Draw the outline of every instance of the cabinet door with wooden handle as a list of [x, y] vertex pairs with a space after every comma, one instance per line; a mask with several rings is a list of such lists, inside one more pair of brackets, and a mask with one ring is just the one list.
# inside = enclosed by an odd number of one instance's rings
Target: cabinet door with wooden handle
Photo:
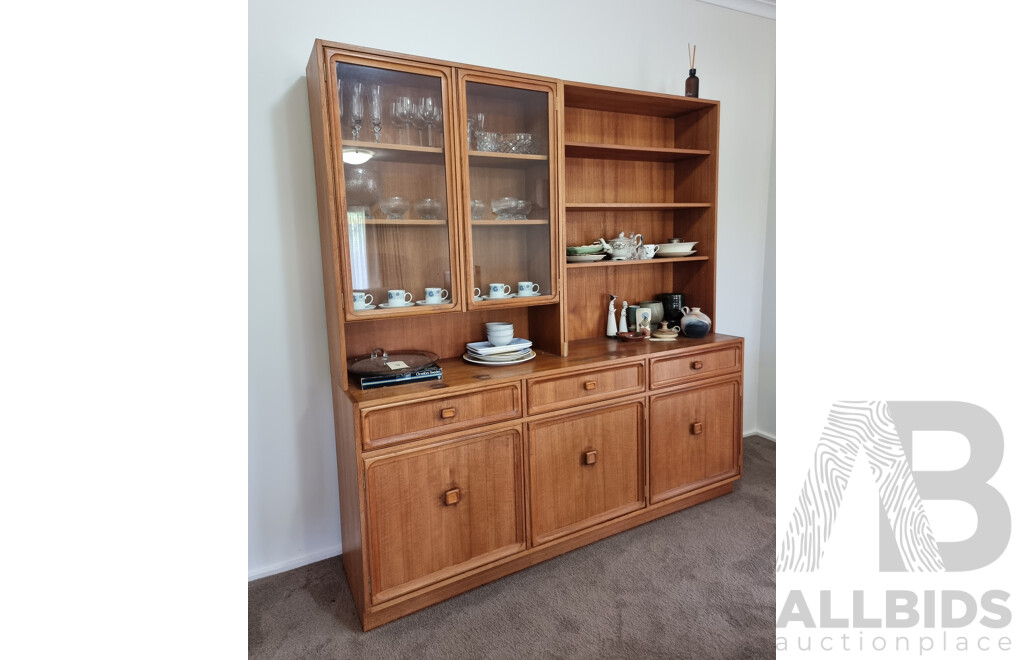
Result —
[[597, 450], [590, 450], [583, 453], [583, 465], [592, 465], [596, 464], [597, 460]]
[[454, 419], [457, 413], [456, 408], [452, 407], [441, 409], [440, 414], [440, 419]]

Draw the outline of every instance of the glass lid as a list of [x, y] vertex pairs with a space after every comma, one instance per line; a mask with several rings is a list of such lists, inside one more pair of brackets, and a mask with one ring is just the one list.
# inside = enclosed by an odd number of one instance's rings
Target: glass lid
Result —
[[408, 373], [421, 369], [438, 360], [439, 356], [435, 353], [427, 351], [404, 349], [388, 353], [384, 348], [375, 348], [371, 354], [353, 358], [348, 361], [348, 371], [353, 374], [364, 376], [371, 376]]

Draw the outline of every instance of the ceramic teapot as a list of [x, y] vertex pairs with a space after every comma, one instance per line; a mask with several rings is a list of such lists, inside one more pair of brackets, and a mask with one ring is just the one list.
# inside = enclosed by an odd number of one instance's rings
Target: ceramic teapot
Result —
[[607, 254], [611, 255], [611, 260], [625, 260], [636, 259], [637, 251], [643, 244], [643, 235], [631, 233], [627, 238], [624, 232], [620, 232], [619, 236], [608, 241], [602, 238], [598, 239], [604, 250]]

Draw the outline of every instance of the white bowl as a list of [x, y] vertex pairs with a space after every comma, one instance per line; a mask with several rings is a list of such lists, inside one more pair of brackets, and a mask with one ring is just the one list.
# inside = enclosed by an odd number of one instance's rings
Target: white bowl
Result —
[[487, 338], [490, 343], [495, 346], [504, 346], [509, 344], [513, 339], [512, 333], [504, 334], [500, 334], [488, 333]]
[[692, 251], [697, 242], [688, 242], [684, 243], [671, 243], [659, 244], [659, 249], [656, 256], [682, 255]]

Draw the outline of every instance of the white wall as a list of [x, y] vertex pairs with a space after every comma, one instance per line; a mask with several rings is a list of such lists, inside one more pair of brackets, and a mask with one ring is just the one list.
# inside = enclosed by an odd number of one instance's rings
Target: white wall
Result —
[[756, 429], [761, 434], [774, 440], [776, 439], [776, 272], [776, 207], [775, 129], [773, 120], [772, 145], [768, 210], [767, 216], [765, 246], [765, 260], [764, 264], [759, 364], [757, 388], [758, 396], [757, 406]]
[[577, 81], [681, 94], [688, 67], [687, 43], [696, 43], [701, 96], [722, 101], [719, 201], [718, 310], [714, 330], [746, 337], [745, 428], [753, 431], [757, 424], [762, 295], [775, 91], [775, 21], [689, 0], [521, 0], [508, 4], [456, 0], [361, 2], [314, 0], [250, 1], [249, 5], [249, 578], [275, 573], [341, 552], [334, 442], [316, 205], [304, 69], [316, 38]]

